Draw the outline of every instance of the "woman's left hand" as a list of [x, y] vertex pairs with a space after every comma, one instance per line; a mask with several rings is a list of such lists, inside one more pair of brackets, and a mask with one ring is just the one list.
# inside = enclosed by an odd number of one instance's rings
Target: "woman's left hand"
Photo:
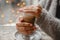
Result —
[[29, 13], [33, 14], [35, 17], [39, 17], [42, 11], [42, 10], [41, 6], [37, 5], [39, 6], [35, 6], [31, 5], [32, 6], [27, 6], [19, 9], [20, 12]]

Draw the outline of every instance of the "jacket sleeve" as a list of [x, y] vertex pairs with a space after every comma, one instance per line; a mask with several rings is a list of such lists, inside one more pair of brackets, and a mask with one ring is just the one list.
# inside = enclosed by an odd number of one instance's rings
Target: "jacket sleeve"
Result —
[[39, 18], [38, 18], [36, 22], [40, 27], [41, 29], [42, 27], [42, 30], [52, 37], [58, 36], [56, 37], [60, 36], [60, 20], [56, 18], [44, 9], [43, 9], [41, 14]]
[[50, 7], [49, 12], [50, 13], [54, 16], [56, 16], [56, 14], [57, 2], [59, 0], [52, 0]]
[[[55, 37], [58, 39], [56, 40], [59, 40], [60, 38], [59, 39], [60, 35], [60, 19], [58, 19], [54, 16], [53, 16], [56, 12], [57, 0], [53, 0], [53, 2], [51, 4], [49, 11], [42, 7], [43, 8], [42, 12], [40, 16], [37, 20], [36, 22], [44, 32], [45, 32], [52, 37], [56, 38]], [[44, 5], [41, 1], [40, 4], [40, 5]], [[55, 10], [55, 11], [54, 12], [54, 10]]]

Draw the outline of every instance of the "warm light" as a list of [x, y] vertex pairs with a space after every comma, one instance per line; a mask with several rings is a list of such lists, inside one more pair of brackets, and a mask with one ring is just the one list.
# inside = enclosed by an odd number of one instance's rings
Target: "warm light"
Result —
[[17, 6], [20, 6], [20, 3], [18, 3]]
[[10, 19], [9, 22], [10, 23], [12, 23], [14, 21]]
[[6, 15], [2, 14], [1, 17], [4, 18], [5, 16]]
[[20, 6], [20, 7], [24, 7], [26, 4], [24, 1]]
[[20, 7], [24, 7], [22, 4]]
[[6, 0], [6, 3], [10, 3], [8, 2], [10, 1]]
[[23, 3], [24, 7], [26, 4], [24, 1]]
[[17, 9], [17, 13], [21, 13], [18, 11]]

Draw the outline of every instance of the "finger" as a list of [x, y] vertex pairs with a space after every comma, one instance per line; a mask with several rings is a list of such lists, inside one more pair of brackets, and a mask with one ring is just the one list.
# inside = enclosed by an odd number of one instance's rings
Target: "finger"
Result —
[[27, 15], [27, 13], [34, 15], [35, 17], [39, 17], [39, 16], [41, 12], [39, 9], [37, 11], [31, 10], [26, 10], [24, 11]]
[[20, 23], [16, 23], [16, 26], [19, 27], [24, 27], [26, 25], [22, 22]]
[[33, 8], [30, 8], [22, 9], [21, 8], [22, 12], [29, 13], [39, 13], [37, 12], [41, 11], [41, 9], [37, 7]]
[[22, 23], [16, 23], [16, 26], [19, 27], [27, 27], [34, 26], [32, 24], [24, 22], [20, 22]]
[[18, 31], [22, 33], [23, 32], [25, 32], [25, 27], [21, 27], [17, 29], [19, 30]]
[[32, 5], [30, 6], [22, 8], [25, 10], [31, 10], [35, 7]]
[[[22, 23], [16, 23], [16, 26], [19, 27], [24, 27], [25, 25], [25, 24], [21, 22]], [[26, 24], [26, 26], [27, 26], [27, 25]]]
[[24, 10], [33, 10], [31, 9], [35, 7], [32, 5], [31, 6], [27, 6], [19, 9], [20, 13], [21, 12]]
[[26, 13], [31, 13], [31, 14], [35, 13], [35, 10], [22, 10]]
[[30, 5], [32, 6], [26, 6], [22, 8], [19, 9], [30, 9], [34, 7], [34, 5]]
[[19, 11], [22, 12], [25, 10], [31, 10], [31, 8], [30, 8], [24, 7], [26, 8], [20, 8]]
[[29, 27], [34, 26], [30, 23], [24, 23], [24, 26]]

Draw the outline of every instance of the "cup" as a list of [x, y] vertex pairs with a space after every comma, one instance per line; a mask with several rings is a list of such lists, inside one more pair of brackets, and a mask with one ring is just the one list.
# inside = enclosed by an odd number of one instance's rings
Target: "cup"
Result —
[[[15, 36], [17, 40], [40, 40], [41, 36], [41, 33], [38, 31], [40, 29], [38, 27], [34, 32], [30, 32], [33, 34], [28, 34], [27, 32], [28, 35], [23, 34], [18, 32], [18, 30], [15, 35]], [[30, 23], [35, 26], [35, 16], [32, 14], [28, 13], [20, 12], [20, 16], [19, 14], [18, 19], [24, 18], [23, 19], [22, 23], [23, 22], [25, 22]], [[32, 0], [25, 0], [27, 5], [26, 6], [32, 5], [32, 3], [33, 5]], [[29, 26], [28, 25], [28, 27], [29, 27]], [[38, 30], [37, 30], [37, 29], [38, 29]]]

